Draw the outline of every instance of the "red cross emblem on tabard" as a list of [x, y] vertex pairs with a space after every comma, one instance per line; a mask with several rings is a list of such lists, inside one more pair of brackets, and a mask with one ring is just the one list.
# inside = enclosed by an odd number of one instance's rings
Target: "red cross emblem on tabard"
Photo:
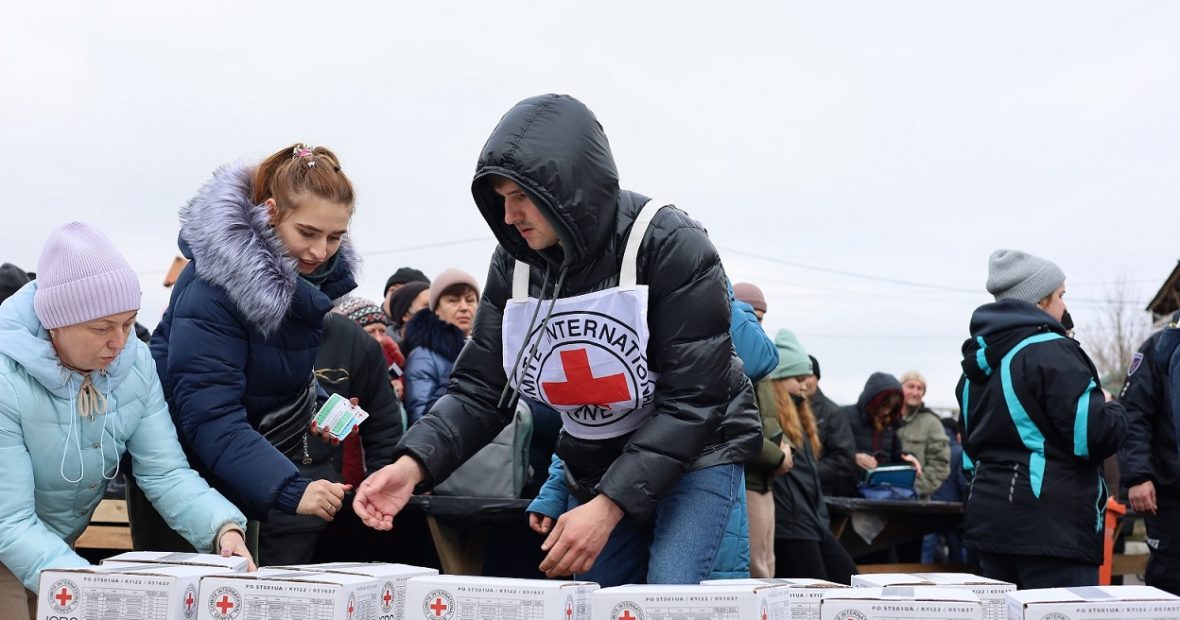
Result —
[[555, 405], [594, 405], [606, 408], [609, 404], [628, 400], [631, 396], [625, 375], [621, 373], [600, 377], [594, 377], [589, 363], [587, 349], [564, 350], [560, 352], [561, 361], [566, 378], [566, 382], [543, 382], [543, 387], [549, 402]]

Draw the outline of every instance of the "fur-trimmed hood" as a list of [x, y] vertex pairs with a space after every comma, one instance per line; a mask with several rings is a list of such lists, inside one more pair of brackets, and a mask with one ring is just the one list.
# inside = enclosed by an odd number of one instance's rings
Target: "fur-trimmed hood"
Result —
[[[288, 314], [298, 287], [313, 285], [299, 277], [296, 258], [288, 256], [278, 236], [271, 227], [265, 210], [250, 200], [253, 166], [238, 162], [220, 168], [180, 212], [180, 249], [186, 257], [192, 259], [197, 276], [223, 290], [249, 323], [265, 335], [273, 334]], [[338, 298], [355, 289], [360, 260], [347, 235], [332, 260], [332, 271], [319, 289], [330, 299]]]
[[421, 347], [431, 350], [448, 361], [453, 363], [457, 358], [467, 340], [461, 329], [454, 325], [444, 321], [428, 308], [421, 309], [408, 321], [402, 347], [406, 354], [416, 348]]

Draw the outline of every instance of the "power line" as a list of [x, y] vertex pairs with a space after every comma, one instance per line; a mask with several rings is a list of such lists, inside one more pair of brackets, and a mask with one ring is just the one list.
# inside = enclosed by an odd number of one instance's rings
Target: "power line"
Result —
[[[801, 269], [827, 273], [852, 278], [876, 282], [933, 290], [978, 295], [986, 292], [978, 289], [957, 287], [937, 284], [918, 282], [830, 268], [731, 248], [718, 246], [721, 251], [729, 253], [794, 267]], [[1076, 303], [1084, 305], [1121, 305], [1133, 307], [1145, 305], [1141, 302], [1128, 300], [1123, 301], [1067, 296], [1067, 304]]]
[[495, 240], [495, 236], [482, 236], [457, 240], [436, 242], [411, 246], [406, 246], [373, 251], [361, 252], [361, 255], [366, 257], [371, 256], [413, 251], [420, 250], [454, 246]]

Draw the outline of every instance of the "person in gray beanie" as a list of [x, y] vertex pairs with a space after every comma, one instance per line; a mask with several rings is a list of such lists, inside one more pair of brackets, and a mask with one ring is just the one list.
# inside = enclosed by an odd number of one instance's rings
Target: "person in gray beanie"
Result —
[[975, 310], [970, 323], [970, 338], [962, 345], [962, 375], [957, 388], [964, 453], [964, 470], [975, 472], [965, 512], [965, 544], [979, 553], [981, 575], [1013, 583], [1022, 589], [1098, 585], [1098, 566], [1103, 562], [1103, 530], [1107, 492], [1101, 469], [1103, 460], [1117, 451], [1126, 432], [1123, 406], [1104, 391], [1093, 363], [1066, 331], [1065, 273], [1050, 261], [1016, 250], [998, 250], [990, 256], [987, 289], [997, 300]]
[[48, 237], [37, 265], [39, 278], [24, 285], [0, 307], [0, 472], [0, 615], [16, 619], [35, 609], [39, 575], [44, 569], [86, 566], [90, 563], [75, 552], [72, 544], [86, 528], [109, 480], [117, 476], [122, 456], [129, 453], [140, 487], [171, 528], [198, 550], [250, 558], [243, 536], [246, 518], [191, 468], [179, 443], [148, 346], [131, 335], [142, 298], [138, 277], [106, 236], [92, 226], [74, 222], [55, 229]]
[[1065, 273], [1051, 261], [1017, 250], [998, 249], [990, 255], [986, 289], [997, 301], [1013, 299], [1036, 304], [1048, 297], [1065, 284]]

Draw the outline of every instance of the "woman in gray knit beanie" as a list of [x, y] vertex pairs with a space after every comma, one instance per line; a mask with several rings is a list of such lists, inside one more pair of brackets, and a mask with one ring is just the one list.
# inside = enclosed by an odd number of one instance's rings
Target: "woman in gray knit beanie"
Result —
[[1063, 298], [1065, 291], [1065, 273], [1051, 261], [1017, 250], [1000, 249], [993, 252], [989, 258], [987, 288], [997, 302], [1007, 299], [1023, 301], [1036, 305], [1060, 322], [1066, 310]]
[[1092, 586], [1098, 583], [1098, 567], [1103, 561], [1104, 512], [1108, 494], [1101, 471], [1102, 461], [1117, 451], [1127, 430], [1123, 407], [1102, 389], [1096, 368], [1062, 322], [1065, 314], [1063, 270], [1048, 260], [1015, 250], [998, 250], [990, 256], [987, 288], [996, 301], [977, 308], [970, 321], [970, 337], [962, 346], [962, 377], [957, 388], [964, 453], [964, 470], [973, 470], [972, 491], [965, 506], [964, 543], [979, 554], [981, 575], [1017, 584], [1020, 589]]

